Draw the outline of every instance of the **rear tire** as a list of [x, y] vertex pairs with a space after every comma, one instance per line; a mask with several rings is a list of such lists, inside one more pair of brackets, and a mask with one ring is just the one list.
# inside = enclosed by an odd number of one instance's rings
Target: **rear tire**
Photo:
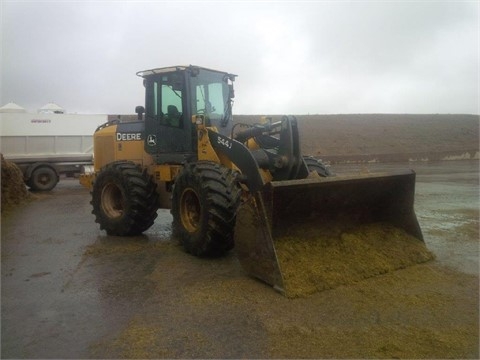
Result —
[[100, 224], [100, 229], [105, 230], [108, 235], [127, 236], [139, 235], [152, 226], [156, 217], [159, 206], [158, 196], [156, 192], [156, 185], [151, 176], [137, 165], [131, 162], [121, 161], [111, 163], [105, 166], [96, 177], [93, 186], [91, 203], [93, 207], [92, 213], [96, 216], [96, 222]]
[[332, 176], [333, 175], [329, 169], [322, 162], [311, 156], [304, 156], [303, 158], [308, 168], [309, 172], [317, 171], [315, 172], [317, 172], [319, 176], [324, 177]]
[[50, 167], [46, 166], [38, 166], [32, 173], [27, 183], [28, 186], [34, 191], [48, 191], [53, 189], [59, 181], [59, 177], [56, 171]]
[[235, 175], [231, 170], [219, 164], [211, 162], [199, 162], [185, 165], [182, 171], [175, 180], [172, 202], [173, 228], [174, 236], [178, 238], [187, 252], [200, 257], [217, 257], [223, 255], [234, 247], [234, 241], [233, 236], [236, 217], [236, 212], [240, 202], [240, 189], [236, 182]]

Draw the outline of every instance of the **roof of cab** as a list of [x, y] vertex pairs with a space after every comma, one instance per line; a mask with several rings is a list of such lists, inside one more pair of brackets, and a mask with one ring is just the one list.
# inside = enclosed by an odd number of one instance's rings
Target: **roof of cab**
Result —
[[180, 71], [192, 68], [202, 69], [216, 72], [228, 75], [234, 77], [238, 76], [237, 75], [226, 72], [213, 69], [211, 69], [199, 66], [191, 65], [186, 66], [184, 65], [181, 65], [177, 66], [172, 66], [147, 70], [140, 71], [136, 73], [136, 75], [141, 77], [145, 77], [157, 74], [167, 73], [176, 71]]

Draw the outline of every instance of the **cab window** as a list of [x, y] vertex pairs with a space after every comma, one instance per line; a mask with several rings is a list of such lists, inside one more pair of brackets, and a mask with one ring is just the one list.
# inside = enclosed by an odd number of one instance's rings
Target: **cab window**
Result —
[[153, 81], [152, 86], [151, 96], [149, 100], [152, 103], [147, 107], [150, 111], [147, 115], [154, 118], [156, 120], [162, 125], [174, 127], [182, 127], [182, 104], [183, 90], [178, 89], [178, 85], [172, 84], [168, 76], [163, 76], [161, 79]]
[[174, 89], [172, 85], [166, 84], [162, 84], [162, 92], [161, 107], [163, 115], [163, 120], [165, 125], [176, 127], [181, 127], [182, 109], [182, 92]]
[[224, 99], [223, 88], [222, 83], [211, 83], [209, 84], [202, 84], [196, 86], [196, 113], [203, 113], [213, 118], [221, 117], [224, 112]]

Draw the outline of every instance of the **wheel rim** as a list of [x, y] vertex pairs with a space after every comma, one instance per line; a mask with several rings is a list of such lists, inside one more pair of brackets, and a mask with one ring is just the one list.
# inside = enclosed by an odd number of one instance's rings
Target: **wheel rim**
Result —
[[37, 180], [38, 183], [44, 186], [48, 185], [52, 182], [52, 178], [50, 174], [46, 173], [40, 173]]
[[102, 190], [101, 199], [101, 203], [103, 211], [109, 218], [117, 218], [122, 216], [124, 212], [124, 208], [125, 208], [121, 189], [114, 183], [108, 183]]
[[200, 226], [201, 216], [201, 211], [200, 200], [196, 192], [193, 189], [189, 188], [183, 191], [180, 201], [180, 215], [183, 226], [188, 232], [192, 233], [196, 231]]

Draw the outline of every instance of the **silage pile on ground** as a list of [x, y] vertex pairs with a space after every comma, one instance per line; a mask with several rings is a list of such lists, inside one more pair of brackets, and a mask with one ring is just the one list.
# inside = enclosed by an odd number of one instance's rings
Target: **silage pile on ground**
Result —
[[291, 233], [276, 240], [275, 245], [277, 255], [284, 281], [286, 297], [302, 297], [316, 292], [354, 283], [364, 279], [432, 260], [434, 256], [426, 247], [423, 242], [411, 236], [404, 231], [388, 224], [377, 223], [361, 226], [354, 229], [333, 235], [326, 235], [320, 232], [312, 234], [311, 229], [306, 237], [304, 233]]
[[23, 180], [23, 175], [20, 169], [13, 163], [4, 159], [3, 155], [1, 155], [1, 212], [11, 209], [14, 206], [28, 199], [29, 197], [29, 193]]

